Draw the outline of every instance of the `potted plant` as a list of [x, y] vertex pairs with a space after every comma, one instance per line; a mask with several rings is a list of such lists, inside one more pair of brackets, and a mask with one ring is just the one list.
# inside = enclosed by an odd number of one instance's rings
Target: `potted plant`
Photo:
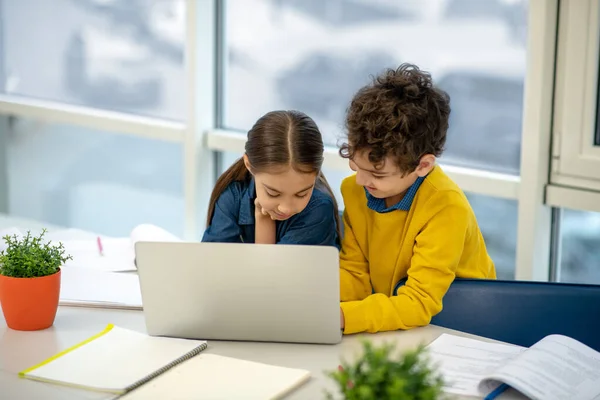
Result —
[[[394, 345], [386, 344], [376, 348], [368, 341], [363, 341], [363, 355], [353, 363], [342, 363], [338, 370], [327, 373], [335, 381], [344, 400], [437, 400], [442, 398], [443, 381], [440, 374], [429, 363], [423, 346], [401, 354], [397, 357], [393, 354]], [[335, 398], [328, 392], [326, 397], [331, 400]]]
[[28, 231], [26, 235], [22, 237], [15, 235], [2, 237], [8, 247], [0, 253], [0, 304], [8, 327], [17, 330], [38, 330], [45, 329], [53, 325], [57, 310], [59, 301], [61, 277], [61, 267], [71, 256], [65, 256], [65, 251], [62, 243], [55, 245], [42, 241], [47, 230], [43, 229], [39, 236], [35, 237]]

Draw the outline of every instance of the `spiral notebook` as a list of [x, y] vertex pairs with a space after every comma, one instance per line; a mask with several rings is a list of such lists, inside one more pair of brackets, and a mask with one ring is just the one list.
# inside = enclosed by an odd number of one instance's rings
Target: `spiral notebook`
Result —
[[149, 336], [141, 333], [109, 325], [103, 331], [76, 345], [20, 373], [20, 377], [49, 383], [65, 385], [90, 390], [118, 394], [122, 400], [136, 400], [159, 399], [182, 400], [198, 399], [207, 400], [257, 400], [280, 399], [308, 381], [311, 375], [309, 371], [260, 363], [212, 354], [202, 353], [208, 346], [204, 341]]
[[19, 373], [19, 377], [51, 383], [60, 384], [89, 390], [119, 394], [124, 394], [155, 378], [175, 366], [197, 355], [207, 348], [207, 342], [203, 341], [158, 337], [152, 337], [142, 333], [117, 327], [110, 323], [103, 331], [72, 347], [38, 364]]

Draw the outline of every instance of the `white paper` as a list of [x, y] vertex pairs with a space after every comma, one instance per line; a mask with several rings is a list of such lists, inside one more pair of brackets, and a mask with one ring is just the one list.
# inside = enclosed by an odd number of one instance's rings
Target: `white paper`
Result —
[[181, 241], [176, 236], [157, 226], [149, 224], [140, 224], [131, 233], [130, 237], [120, 238], [100, 237], [100, 241], [102, 246], [102, 253], [98, 244], [98, 237], [63, 241], [66, 253], [74, 258], [68, 261], [65, 266], [79, 267], [108, 272], [125, 272], [136, 271], [135, 260], [135, 243], [138, 241], [147, 241], [164, 242]]
[[149, 224], [142, 224], [134, 228], [130, 235], [131, 241], [134, 244], [139, 241], [169, 242], [176, 242], [181, 241], [179, 238], [167, 231], [157, 226]]
[[63, 267], [61, 274], [61, 287], [60, 300], [62, 305], [75, 304], [94, 304], [108, 306], [142, 308], [142, 298], [137, 274], [131, 273], [120, 273], [100, 271], [76, 267]]
[[282, 367], [248, 361], [206, 353], [202, 353], [173, 368], [139, 388], [120, 398], [124, 400], [147, 400], [152, 399], [187, 400], [195, 399], [212, 400], [253, 400], [280, 399], [307, 381], [310, 377], [310, 372], [306, 370]]
[[22, 232], [17, 228], [15, 227], [11, 227], [6, 229], [0, 230], [0, 252], [6, 250], [8, 246], [5, 242], [3, 238], [6, 236], [11, 236], [11, 237], [15, 235], [19, 238], [22, 236]]
[[27, 373], [26, 377], [42, 379], [52, 382], [76, 385], [91, 389], [120, 391], [152, 374], [174, 361], [206, 343], [205, 341], [157, 337], [152, 337], [142, 333], [114, 326], [110, 331], [87, 343]]
[[[436, 364], [445, 382], [444, 392], [468, 396], [482, 396], [479, 387], [480, 381], [491, 374], [498, 368], [523, 352], [525, 348], [517, 346], [493, 343], [446, 334], [443, 334], [427, 347], [430, 360]], [[497, 385], [487, 388], [492, 391]]]
[[490, 376], [490, 380], [501, 381], [518, 390], [531, 398], [549, 400], [561, 400], [566, 399], [589, 400], [600, 398], [600, 353], [570, 338], [559, 335], [550, 335], [538, 342], [516, 359], [501, 368]]
[[111, 238], [101, 237], [102, 253], [100, 251], [97, 238], [92, 240], [76, 240], [64, 241], [65, 254], [71, 255], [73, 259], [66, 262], [65, 266], [81, 267], [91, 269], [108, 272], [116, 272], [135, 271], [136, 269], [134, 261], [135, 257], [133, 246], [129, 238]]

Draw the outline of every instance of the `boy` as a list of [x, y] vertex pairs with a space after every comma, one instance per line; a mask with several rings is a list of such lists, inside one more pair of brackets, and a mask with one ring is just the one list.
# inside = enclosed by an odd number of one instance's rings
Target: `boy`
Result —
[[496, 278], [495, 266], [489, 256], [474, 214], [464, 193], [436, 164], [445, 144], [450, 112], [449, 96], [433, 85], [429, 74], [410, 64], [403, 64], [396, 70], [389, 70], [358, 91], [349, 107], [346, 119], [348, 141], [339, 151], [356, 173], [343, 181], [341, 188], [345, 206], [344, 217], [344, 236], [340, 255], [341, 327], [345, 334], [406, 329], [427, 325], [433, 316], [442, 310], [442, 299], [454, 278]]

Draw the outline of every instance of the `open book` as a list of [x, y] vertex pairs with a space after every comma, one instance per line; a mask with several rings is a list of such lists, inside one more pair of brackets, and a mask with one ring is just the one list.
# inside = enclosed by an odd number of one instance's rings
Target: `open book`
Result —
[[142, 224], [135, 227], [132, 231], [129, 237], [119, 238], [100, 237], [92, 239], [67, 240], [62, 242], [67, 253], [74, 258], [66, 263], [64, 267], [83, 267], [102, 271], [113, 272], [124, 272], [136, 270], [135, 261], [135, 243], [139, 241], [181, 241], [178, 237], [157, 226], [149, 224]]
[[427, 347], [430, 360], [437, 365], [445, 381], [444, 392], [493, 399], [511, 387], [530, 399], [557, 400], [571, 399], [584, 400], [600, 399], [600, 353], [571, 338], [560, 335], [549, 335], [528, 348], [505, 344], [491, 343], [447, 334], [443, 334]]
[[64, 385], [90, 390], [123, 395], [126, 400], [149, 399], [168, 399], [172, 400], [198, 398], [210, 400], [241, 399], [263, 400], [280, 398], [309, 380], [310, 372], [303, 370], [269, 365], [210, 354], [201, 353], [207, 348], [207, 342], [202, 341], [150, 336], [142, 333], [108, 325], [105, 330], [39, 364], [18, 374], [23, 378]]
[[[142, 224], [135, 227], [128, 237], [117, 238], [93, 235], [89, 233], [71, 229], [52, 231], [46, 234], [45, 239], [54, 243], [59, 241], [63, 243], [66, 254], [71, 255], [73, 259], [66, 262], [64, 267], [81, 267], [108, 272], [119, 272], [136, 271], [135, 260], [135, 243], [139, 241], [158, 241], [163, 242], [182, 241], [178, 237], [159, 227], [151, 224]], [[0, 231], [0, 237], [7, 235], [20, 237], [25, 233], [17, 227], [14, 227]], [[4, 241], [0, 240], [0, 251], [5, 249]], [[36, 237], [41, 232], [32, 232]]]

